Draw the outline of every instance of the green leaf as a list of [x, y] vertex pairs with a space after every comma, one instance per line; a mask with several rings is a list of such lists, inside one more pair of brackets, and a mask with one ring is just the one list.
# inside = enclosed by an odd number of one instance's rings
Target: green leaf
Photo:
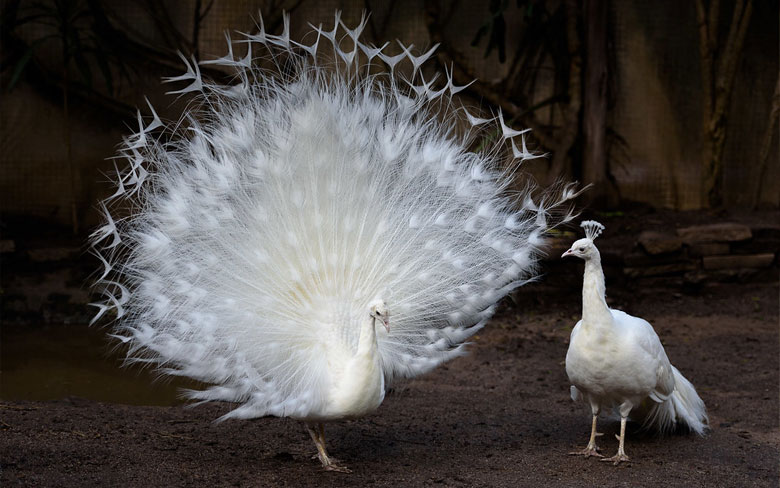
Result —
[[28, 48], [16, 64], [13, 71], [8, 87], [8, 91], [12, 90], [13, 88], [19, 80], [24, 70], [31, 59], [34, 52], [38, 45], [50, 38], [55, 37], [54, 35], [48, 35], [39, 39], [38, 39], [28, 46]]
[[502, 63], [506, 62], [505, 46], [506, 23], [503, 14], [499, 14], [494, 18], [493, 27], [490, 40], [485, 54], [485, 58], [489, 55], [493, 47], [497, 47], [498, 50], [499, 62]]
[[489, 30], [490, 26], [490, 22], [488, 22], [481, 26], [476, 33], [474, 38], [471, 43], [471, 46], [477, 46], [480, 42], [482, 38]]
[[8, 91], [12, 90], [20, 78], [22, 73], [29, 62], [32, 56], [34, 50], [33, 46], [29, 46], [14, 68], [8, 87]]
[[606, 218], [615, 217], [621, 217], [625, 216], [625, 213], [621, 211], [598, 211], [597, 214], [598, 215], [602, 217], [608, 217]]
[[491, 0], [489, 7], [491, 15], [490, 19], [478, 29], [471, 43], [472, 47], [478, 45], [485, 34], [489, 34], [488, 43], [484, 55], [485, 59], [489, 56], [494, 48], [498, 48], [499, 58], [499, 62], [504, 63], [506, 59], [506, 24], [503, 13], [506, 9], [508, 4], [508, 0]]

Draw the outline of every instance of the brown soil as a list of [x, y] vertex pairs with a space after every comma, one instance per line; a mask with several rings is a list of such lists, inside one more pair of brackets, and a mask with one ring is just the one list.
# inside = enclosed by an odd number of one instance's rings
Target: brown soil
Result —
[[[248, 421], [211, 422], [227, 410], [228, 405], [205, 405], [198, 408], [118, 405], [75, 398], [48, 402], [6, 402], [0, 405], [1, 486], [340, 486], [777, 486], [780, 433], [778, 429], [778, 289], [776, 285], [715, 285], [692, 296], [667, 291], [646, 289], [622, 296], [612, 289], [612, 305], [652, 321], [673, 363], [695, 384], [709, 410], [712, 433], [704, 438], [682, 434], [659, 437], [629, 431], [626, 450], [633, 462], [618, 466], [566, 454], [585, 445], [589, 429], [589, 415], [584, 406], [571, 402], [563, 364], [569, 333], [579, 313], [579, 296], [541, 296], [528, 287], [500, 312], [471, 348], [471, 354], [416, 380], [397, 386], [377, 412], [365, 419], [328, 425], [329, 450], [353, 470], [351, 475], [323, 472], [311, 457], [315, 449], [300, 423], [272, 418]], [[609, 456], [616, 450], [615, 421], [602, 420], [600, 444]]]

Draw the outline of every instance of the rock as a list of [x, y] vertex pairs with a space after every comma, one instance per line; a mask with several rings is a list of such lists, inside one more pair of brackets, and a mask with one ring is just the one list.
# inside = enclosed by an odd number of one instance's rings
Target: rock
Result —
[[686, 260], [681, 254], [672, 254], [650, 255], [648, 253], [636, 250], [623, 255], [623, 261], [626, 267], [640, 267], [662, 265], [677, 263]]
[[717, 224], [713, 224], [694, 226], [677, 229], [677, 234], [682, 240], [684, 244], [691, 244], [705, 242], [733, 242], [746, 240], [751, 238], [752, 234], [750, 228], [744, 225], [735, 223], [721, 223]]
[[707, 256], [703, 257], [703, 268], [709, 270], [747, 268], [762, 268], [770, 266], [773, 262], [775, 258], [774, 254], [766, 253], [768, 254], [742, 255], [714, 256]]
[[13, 240], [7, 239], [3, 239], [5, 240], [0, 240], [0, 253], [13, 253], [15, 250], [15, 243]]
[[780, 238], [765, 237], [767, 236], [765, 234], [761, 235], [753, 231], [753, 239], [739, 243], [730, 244], [731, 252], [722, 254], [754, 254], [775, 253], [780, 252]]
[[780, 239], [780, 220], [775, 217], [771, 217], [759, 222], [752, 223], [750, 227], [754, 237], [767, 237], [776, 239]]
[[677, 252], [682, 248], [682, 240], [676, 236], [653, 231], [643, 231], [639, 237], [638, 242], [647, 253], [654, 255]]
[[730, 249], [729, 244], [720, 242], [707, 242], [705, 243], [701, 243], [691, 244], [689, 248], [689, 256], [694, 257], [721, 255], [728, 254]]
[[700, 270], [690, 273], [686, 273], [685, 278], [686, 283], [695, 285], [707, 282], [741, 282], [754, 281], [759, 274], [761, 270], [744, 268], [730, 269], [707, 270], [709, 271]]
[[679, 274], [696, 269], [696, 264], [689, 262], [679, 262], [670, 264], [642, 267], [628, 267], [624, 268], [624, 274], [629, 277], [634, 278], [675, 274]]

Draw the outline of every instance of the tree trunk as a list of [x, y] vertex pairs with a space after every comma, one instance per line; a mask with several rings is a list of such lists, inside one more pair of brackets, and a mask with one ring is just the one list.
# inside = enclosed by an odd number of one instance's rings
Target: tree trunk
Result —
[[701, 206], [718, 207], [722, 205], [722, 179], [723, 155], [727, 132], [727, 117], [735, 78], [747, 29], [752, 13], [752, 0], [737, 0], [734, 9], [726, 40], [722, 48], [718, 50], [718, 29], [720, 5], [718, 0], [712, 0], [706, 9], [703, 0], [696, 0], [696, 9], [699, 34], [699, 45], [701, 64], [703, 106], [702, 123], [703, 148], [702, 153], [702, 183]]
[[570, 61], [568, 90], [569, 102], [562, 107], [563, 119], [561, 126], [561, 134], [557, 137], [558, 143], [552, 146], [553, 154], [547, 180], [548, 184], [570, 175], [570, 164], [567, 169], [566, 163], [571, 148], [574, 144], [579, 133], [579, 117], [582, 105], [582, 61], [581, 46], [577, 23], [578, 19], [578, 2], [574, 0], [566, 0], [565, 5], [567, 46]]
[[606, 146], [608, 69], [607, 50], [607, 34], [608, 0], [586, 0], [584, 4], [585, 50], [585, 71], [583, 93], [584, 104], [583, 111], [584, 150], [583, 155], [583, 183], [594, 185], [589, 195], [597, 204], [609, 206], [616, 204], [616, 195], [607, 176], [608, 172]]

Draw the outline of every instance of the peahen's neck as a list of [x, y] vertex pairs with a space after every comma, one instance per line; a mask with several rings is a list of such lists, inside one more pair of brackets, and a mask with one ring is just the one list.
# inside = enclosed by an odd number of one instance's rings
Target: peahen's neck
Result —
[[605, 281], [598, 250], [594, 249], [595, 255], [585, 261], [585, 268], [583, 282], [583, 291], [582, 295], [583, 303], [583, 310], [582, 317], [583, 325], [592, 328], [610, 327], [612, 323], [612, 318], [611, 313], [605, 299]]

